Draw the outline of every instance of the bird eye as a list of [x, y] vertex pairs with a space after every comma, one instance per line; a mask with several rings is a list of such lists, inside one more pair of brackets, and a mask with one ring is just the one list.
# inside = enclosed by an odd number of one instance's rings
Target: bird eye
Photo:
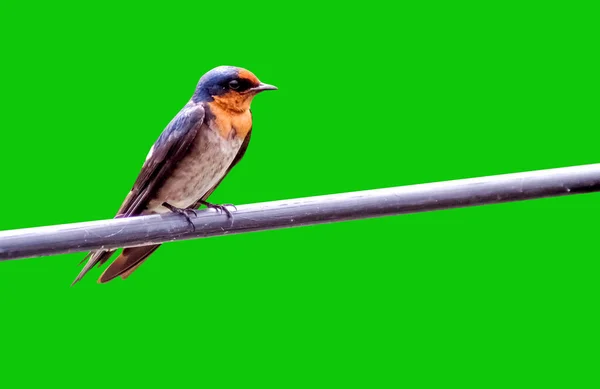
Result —
[[237, 80], [233, 80], [229, 82], [229, 87], [234, 90], [237, 90], [239, 87], [239, 82]]

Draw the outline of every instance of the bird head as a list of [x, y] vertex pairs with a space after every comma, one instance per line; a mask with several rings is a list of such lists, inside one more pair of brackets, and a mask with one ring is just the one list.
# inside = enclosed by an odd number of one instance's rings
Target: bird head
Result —
[[243, 112], [249, 109], [251, 101], [258, 93], [268, 90], [277, 90], [275, 86], [263, 83], [252, 73], [246, 69], [229, 66], [221, 66], [211, 70], [202, 76], [198, 84], [192, 100], [195, 102], [213, 102], [222, 108], [231, 111]]

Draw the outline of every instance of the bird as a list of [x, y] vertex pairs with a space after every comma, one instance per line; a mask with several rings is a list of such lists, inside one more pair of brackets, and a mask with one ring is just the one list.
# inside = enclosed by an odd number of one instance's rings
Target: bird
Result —
[[[150, 149], [138, 176], [114, 218], [119, 218], [172, 212], [179, 213], [191, 223], [189, 215], [202, 205], [226, 213], [228, 218], [232, 216], [226, 206], [207, 202], [208, 198], [231, 170], [243, 158], [249, 145], [252, 129], [251, 102], [256, 95], [264, 91], [277, 90], [275, 86], [261, 82], [251, 71], [233, 66], [219, 66], [205, 73], [200, 79], [190, 100], [168, 124]], [[155, 244], [146, 246], [127, 248], [107, 267], [98, 279], [98, 283], [106, 283], [118, 277], [126, 279], [161, 245]], [[76, 285], [92, 267], [106, 263], [116, 250], [90, 251], [80, 263], [87, 262], [72, 284]]]

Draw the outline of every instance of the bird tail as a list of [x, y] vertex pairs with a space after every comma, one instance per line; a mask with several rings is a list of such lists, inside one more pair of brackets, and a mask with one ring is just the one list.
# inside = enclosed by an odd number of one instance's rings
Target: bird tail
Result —
[[81, 265], [85, 260], [89, 258], [88, 262], [86, 263], [84, 267], [75, 279], [72, 284], [72, 286], [82, 279], [88, 271], [92, 269], [97, 263], [100, 267], [103, 264], [114, 254], [115, 250], [111, 250], [107, 251], [93, 251], [87, 254], [80, 263]]
[[124, 279], [130, 276], [160, 245], [150, 245], [152, 246], [133, 247], [124, 249], [123, 251], [115, 261], [111, 263], [98, 280], [99, 283], [105, 283], [119, 276]]

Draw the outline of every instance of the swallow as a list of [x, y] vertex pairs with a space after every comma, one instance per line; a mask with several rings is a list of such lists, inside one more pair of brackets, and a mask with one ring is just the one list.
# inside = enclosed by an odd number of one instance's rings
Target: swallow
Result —
[[[277, 90], [275, 86], [263, 83], [252, 73], [246, 69], [229, 66], [222, 66], [211, 70], [201, 77], [191, 99], [168, 124], [150, 150], [135, 183], [116, 214], [116, 218], [172, 212], [180, 213], [190, 222], [188, 214], [202, 205], [219, 210], [231, 215], [225, 206], [207, 202], [208, 198], [231, 170], [243, 157], [250, 141], [252, 126], [251, 102], [256, 95], [266, 90]], [[106, 269], [99, 278], [98, 283], [105, 283], [119, 276], [125, 280], [161, 245], [149, 245], [140, 247], [126, 248]], [[72, 284], [77, 283], [93, 266], [105, 264], [116, 250], [91, 251], [82, 261], [89, 260]]]

